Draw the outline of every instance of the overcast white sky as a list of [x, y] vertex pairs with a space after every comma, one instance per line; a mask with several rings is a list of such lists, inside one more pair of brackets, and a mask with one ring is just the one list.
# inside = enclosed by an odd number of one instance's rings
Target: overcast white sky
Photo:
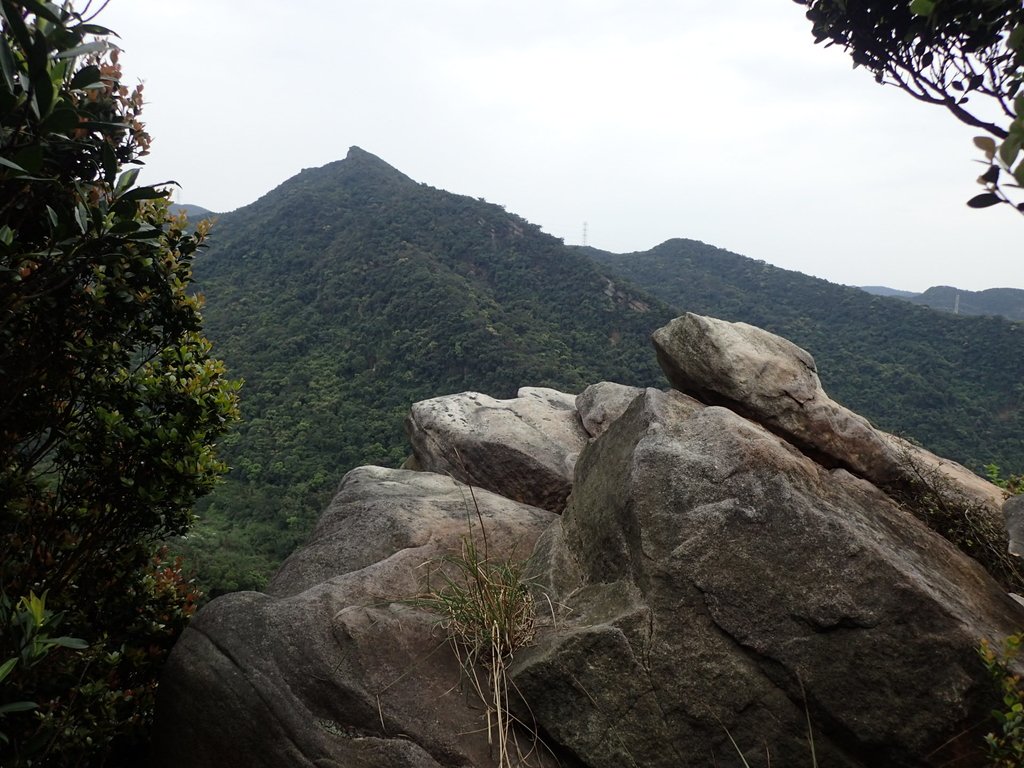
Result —
[[878, 85], [839, 50], [815, 46], [801, 7], [788, 0], [311, 0], [293, 4], [271, 0], [113, 0], [98, 21], [120, 33], [126, 77], [146, 82], [146, 121], [155, 141], [145, 180], [181, 182], [178, 200], [224, 212], [248, 204], [301, 170], [343, 158], [351, 144], [363, 147], [421, 183], [501, 204], [569, 243], [579, 243], [587, 221], [589, 245], [617, 252], [645, 250], [673, 237], [693, 238], [786, 268], [853, 285], [878, 284], [918, 291], [940, 283], [973, 290], [1001, 286], [1024, 287], [1024, 218], [1004, 206], [978, 211], [965, 208], [980, 172], [970, 130], [940, 110]]

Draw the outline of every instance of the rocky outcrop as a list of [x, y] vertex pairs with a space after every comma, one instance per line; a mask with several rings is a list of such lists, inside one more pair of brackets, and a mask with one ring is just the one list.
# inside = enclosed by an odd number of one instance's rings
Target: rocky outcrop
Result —
[[599, 436], [618, 418], [622, 415], [635, 398], [643, 392], [640, 388], [608, 382], [602, 382], [588, 387], [575, 399], [575, 406], [583, 426], [589, 436], [595, 438]]
[[494, 491], [512, 499], [560, 513], [571, 489], [575, 461], [588, 437], [577, 414], [574, 396], [545, 388], [523, 387], [514, 400], [498, 400], [473, 391], [414, 403], [405, 423], [416, 464], [421, 469], [451, 476], [463, 482]]
[[980, 637], [1000, 638], [1018, 629], [1024, 614], [976, 563], [900, 508], [876, 488], [842, 469], [825, 469], [770, 432], [722, 407], [699, 408], [678, 396], [648, 389], [612, 427], [581, 454], [571, 504], [539, 545], [534, 567], [553, 603], [564, 608], [556, 627], [518, 659], [514, 682], [547, 732], [591, 767], [738, 764], [731, 738], [751, 753], [751, 764], [763, 765], [765, 744], [775, 765], [808, 765], [808, 719], [821, 766], [918, 766], [928, 754], [936, 765], [976, 751], [978, 735], [969, 729], [990, 709], [988, 683], [979, 672], [976, 646]]
[[825, 464], [844, 467], [875, 482], [887, 483], [895, 479], [896, 454], [866, 420], [831, 400], [822, 389], [814, 361], [810, 354], [783, 338], [744, 323], [731, 323], [713, 318], [686, 314], [658, 330], [652, 336], [660, 365], [673, 387], [711, 404], [723, 405], [781, 435]]
[[867, 420], [832, 400], [822, 389], [812, 355], [785, 339], [745, 323], [734, 323], [688, 313], [653, 333], [652, 339], [662, 368], [673, 387], [711, 404], [722, 405], [777, 433], [824, 466], [844, 468], [886, 490], [898, 494], [916, 494], [924, 479], [943, 503], [953, 506], [975, 503], [997, 528], [1003, 493], [955, 462], [943, 459], [873, 427]]
[[[423, 601], [429, 572], [438, 580], [471, 536], [493, 562], [530, 557], [528, 584], [539, 610], [536, 641], [511, 659], [511, 705], [521, 721], [520, 745], [542, 744], [521, 764], [587, 768], [683, 766], [810, 765], [809, 729], [819, 765], [859, 768], [981, 765], [981, 729], [995, 701], [975, 649], [982, 637], [998, 642], [1024, 625], [1024, 610], [978, 563], [911, 513], [914, 482], [941, 486], [937, 500], [915, 510], [931, 526], [941, 511], [946, 524], [994, 524], [1002, 492], [958, 466], [887, 435], [826, 397], [808, 353], [756, 328], [688, 315], [655, 335], [659, 356], [675, 390], [643, 390], [602, 382], [575, 396], [531, 387], [509, 402], [471, 393], [416, 403], [407, 423], [419, 472], [366, 467], [349, 472], [308, 543], [287, 560], [263, 594], [241, 593], [216, 599], [201, 611], [175, 648], [159, 698], [157, 753], [161, 766], [476, 767], [498, 765], [491, 720], [439, 628], [439, 619]], [[971, 528], [971, 537], [1006, 547], [1000, 516], [997, 530]]]
[[1003, 507], [1004, 516], [1009, 539], [1009, 552], [1016, 556], [1024, 556], [1024, 495], [1017, 495], [1007, 500]]
[[199, 768], [316, 768], [359, 766], [418, 768], [491, 764], [485, 721], [478, 706], [459, 692], [460, 667], [438, 627], [438, 616], [416, 607], [432, 562], [460, 549], [462, 538], [473, 532], [482, 547], [480, 520], [485, 525], [491, 557], [526, 556], [555, 515], [478, 489], [473, 490], [437, 474], [366, 467], [350, 471], [307, 545], [287, 560], [264, 594], [248, 592], [221, 596], [199, 613], [176, 645], [161, 686], [154, 760], [161, 766]]

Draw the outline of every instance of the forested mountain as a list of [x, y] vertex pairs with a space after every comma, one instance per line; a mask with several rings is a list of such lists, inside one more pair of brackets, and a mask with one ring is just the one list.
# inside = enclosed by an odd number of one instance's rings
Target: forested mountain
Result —
[[911, 298], [920, 294], [914, 293], [916, 292], [890, 288], [886, 286], [860, 286], [861, 290], [865, 291], [874, 295], [895, 297], [902, 298]]
[[993, 460], [1011, 471], [1024, 468], [1021, 341], [1024, 327], [993, 318], [975, 319], [948, 315], [786, 271], [692, 241], [671, 241], [645, 254], [615, 255], [568, 246], [499, 206], [421, 185], [363, 150], [353, 147], [345, 160], [299, 174], [248, 207], [220, 216], [207, 251], [196, 261], [197, 284], [206, 297], [205, 328], [234, 375], [243, 377], [243, 423], [222, 447], [233, 472], [198, 511], [202, 520], [184, 545], [205, 584], [216, 591], [259, 586], [263, 577], [304, 538], [345, 471], [364, 462], [397, 466], [407, 454], [401, 423], [412, 401], [471, 389], [506, 398], [524, 384], [576, 391], [599, 380], [664, 387], [648, 335], [682, 310], [747, 321], [787, 336], [816, 354], [828, 392], [885, 428], [910, 435], [931, 448], [977, 466]]
[[196, 263], [197, 284], [206, 297], [205, 328], [234, 375], [244, 377], [242, 425], [223, 447], [233, 472], [199, 512], [202, 520], [187, 544], [204, 580], [222, 589], [250, 586], [303, 539], [344, 472], [365, 462], [397, 466], [407, 455], [401, 420], [414, 400], [473, 389], [499, 397], [513, 396], [520, 385], [549, 386], [575, 392], [602, 378], [643, 385], [662, 383], [647, 337], [673, 315], [668, 308], [639, 291], [618, 288], [588, 258], [501, 207], [418, 184], [374, 156], [353, 147], [345, 160], [302, 172], [248, 207], [221, 217], [213, 232], [211, 248]]
[[996, 317], [970, 317], [935, 311], [895, 298], [883, 297], [786, 270], [695, 241], [673, 239], [647, 252], [621, 255], [588, 250], [593, 260], [629, 279], [677, 309], [755, 324], [788, 338], [813, 353], [825, 388], [833, 397], [885, 429], [911, 437], [932, 450], [979, 470], [990, 461], [1017, 472], [1024, 467], [1024, 325]]
[[171, 207], [172, 214], [177, 215], [183, 213], [193, 222], [197, 222], [205, 218], [214, 217], [218, 215], [203, 207], [196, 205], [195, 204], [173, 204]]
[[999, 315], [1015, 321], [1024, 321], [1024, 290], [1013, 288], [994, 288], [975, 292], [948, 286], [934, 286], [921, 293], [895, 290], [879, 286], [866, 286], [861, 289], [877, 295], [895, 296], [920, 305], [927, 306], [933, 309], [967, 315]]
[[1011, 288], [995, 288], [974, 292], [947, 286], [935, 286], [907, 300], [918, 304], [928, 306], [934, 309], [966, 315], [1000, 315], [1013, 320], [1024, 321], [1024, 290]]

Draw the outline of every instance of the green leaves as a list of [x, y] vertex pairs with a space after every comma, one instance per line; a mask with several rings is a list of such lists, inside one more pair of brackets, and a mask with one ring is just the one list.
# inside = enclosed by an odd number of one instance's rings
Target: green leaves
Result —
[[[848, 51], [854, 63], [871, 71], [877, 82], [895, 86], [921, 101], [942, 106], [959, 121], [990, 134], [975, 139], [975, 145], [983, 151], [990, 164], [997, 160], [1020, 186], [1024, 173], [1016, 166], [1024, 138], [1024, 125], [1020, 124], [1024, 59], [1024, 5], [1018, 0], [880, 0], [870, 3], [841, 0], [795, 0], [806, 7], [816, 41], [840, 45]], [[1012, 195], [1020, 195], [1010, 185], [989, 191], [998, 196], [998, 202], [1010, 203]], [[970, 204], [975, 207], [989, 207], [992, 198], [977, 196]]]
[[129, 188], [133, 186], [139, 174], [139, 169], [131, 169], [122, 174], [118, 180], [114, 190], [114, 197], [121, 197]]
[[989, 764], [995, 768], [1018, 768], [1024, 759], [1024, 685], [1019, 674], [1015, 673], [1013, 666], [1024, 645], [1024, 632], [1006, 637], [1000, 650], [995, 650], [987, 640], [982, 640], [979, 651], [982, 662], [999, 689], [1001, 706], [992, 711], [992, 717], [998, 728], [984, 736], [988, 749]]
[[115, 47], [110, 43], [103, 40], [80, 44], [71, 49], [58, 52], [54, 58], [58, 60], [73, 58], [93, 54], [103, 53], [110, 50]]
[[73, 90], [84, 89], [101, 83], [101, 73], [99, 67], [95, 65], [90, 65], [81, 68], [73, 76], [69, 84], [69, 88]]
[[934, 9], [936, 4], [936, 0], [911, 0], [910, 7], [911, 12], [917, 15], [926, 16], [930, 15]]
[[[224, 469], [212, 447], [237, 416], [237, 390], [201, 335], [196, 301], [189, 293], [192, 260], [204, 237], [170, 221], [166, 191], [154, 186], [139, 186], [136, 165], [150, 144], [140, 119], [141, 96], [122, 87], [116, 51], [108, 41], [84, 39], [86, 35], [109, 35], [103, 27], [83, 24], [71, 7], [24, 0], [0, 0], [0, 128], [4, 137], [0, 174], [0, 456], [0, 655], [6, 718], [1, 735], [14, 746], [15, 765], [50, 763], [56, 755], [69, 764], [102, 764], [115, 744], [130, 744], [149, 719], [159, 666], [188, 613], [187, 592], [153, 580], [153, 540], [188, 529], [194, 500], [209, 490]], [[19, 715], [21, 703], [43, 702], [33, 717]], [[13, 603], [3, 595], [24, 595]]]
[[1011, 166], [1016, 160], [1024, 143], [1024, 135], [1015, 132], [1011, 132], [999, 147], [998, 153], [1001, 161], [1007, 166]]
[[8, 92], [14, 93], [16, 85], [15, 81], [16, 69], [13, 54], [5, 35], [0, 35], [0, 72], [3, 76], [5, 85]]
[[994, 157], [996, 149], [996, 144], [993, 138], [986, 136], [978, 136], [973, 139], [974, 145], [985, 153], [986, 157], [990, 160]]
[[18, 662], [17, 656], [9, 659], [0, 666], [0, 683], [11, 673]]
[[29, 172], [16, 163], [1, 156], [0, 157], [0, 165], [14, 170], [19, 173], [24, 174]]
[[1000, 169], [997, 165], [993, 164], [989, 168], [978, 180], [980, 184], [989, 185], [994, 185], [998, 184], [1000, 173]]
[[1000, 203], [1001, 199], [996, 195], [992, 193], [982, 193], [968, 200], [967, 205], [973, 208], [986, 208]]

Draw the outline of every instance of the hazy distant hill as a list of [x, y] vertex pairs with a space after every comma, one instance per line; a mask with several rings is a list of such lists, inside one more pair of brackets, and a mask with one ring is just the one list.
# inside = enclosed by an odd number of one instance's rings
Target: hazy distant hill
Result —
[[974, 292], [948, 286], [936, 286], [928, 289], [923, 293], [900, 291], [880, 286], [866, 286], [861, 289], [873, 294], [899, 297], [908, 301], [942, 311], [966, 315], [998, 315], [1013, 320], [1024, 321], [1024, 290], [1012, 288], [995, 288]]
[[172, 204], [171, 209], [172, 213], [176, 215], [181, 212], [184, 212], [191, 222], [197, 222], [203, 219], [219, 216], [217, 214], [200, 206], [192, 204]]
[[920, 295], [912, 291], [908, 291], [890, 288], [885, 286], [860, 286], [861, 290], [865, 291], [871, 294], [876, 295], [903, 298], [911, 298]]
[[[401, 423], [412, 401], [470, 389], [506, 398], [524, 384], [576, 391], [600, 379], [664, 387], [648, 335], [683, 309], [753, 323], [784, 334], [816, 354], [828, 392], [886, 428], [914, 436], [930, 447], [975, 465], [994, 460], [1012, 471], [1024, 468], [1021, 327], [1000, 320], [954, 317], [780, 269], [692, 241], [673, 240], [647, 253], [620, 256], [570, 247], [499, 206], [421, 185], [365, 151], [353, 148], [345, 160], [304, 171], [244, 209], [220, 216], [208, 249], [196, 262], [196, 277], [206, 297], [205, 327], [234, 375], [244, 377], [243, 424], [222, 446], [233, 473], [199, 511], [202, 521], [185, 545], [206, 583], [221, 589], [258, 586], [262, 577], [304, 538], [345, 471], [362, 463], [399, 464], [407, 453]], [[615, 271], [650, 289], [635, 288]]]
[[672, 240], [648, 252], [622, 255], [590, 251], [592, 257], [681, 311], [690, 311], [758, 325], [793, 340], [814, 354], [826, 390], [835, 398], [887, 430], [908, 434], [933, 450], [978, 469], [991, 461], [1018, 472], [1024, 467], [1024, 325], [995, 317], [967, 317], [938, 312], [895, 298], [882, 297], [779, 268], [692, 240]]
[[1011, 288], [996, 288], [973, 292], [947, 286], [931, 287], [923, 293], [907, 299], [913, 302], [940, 310], [950, 312], [956, 311], [963, 315], [999, 315], [1015, 320], [1024, 320], [1024, 290]]

